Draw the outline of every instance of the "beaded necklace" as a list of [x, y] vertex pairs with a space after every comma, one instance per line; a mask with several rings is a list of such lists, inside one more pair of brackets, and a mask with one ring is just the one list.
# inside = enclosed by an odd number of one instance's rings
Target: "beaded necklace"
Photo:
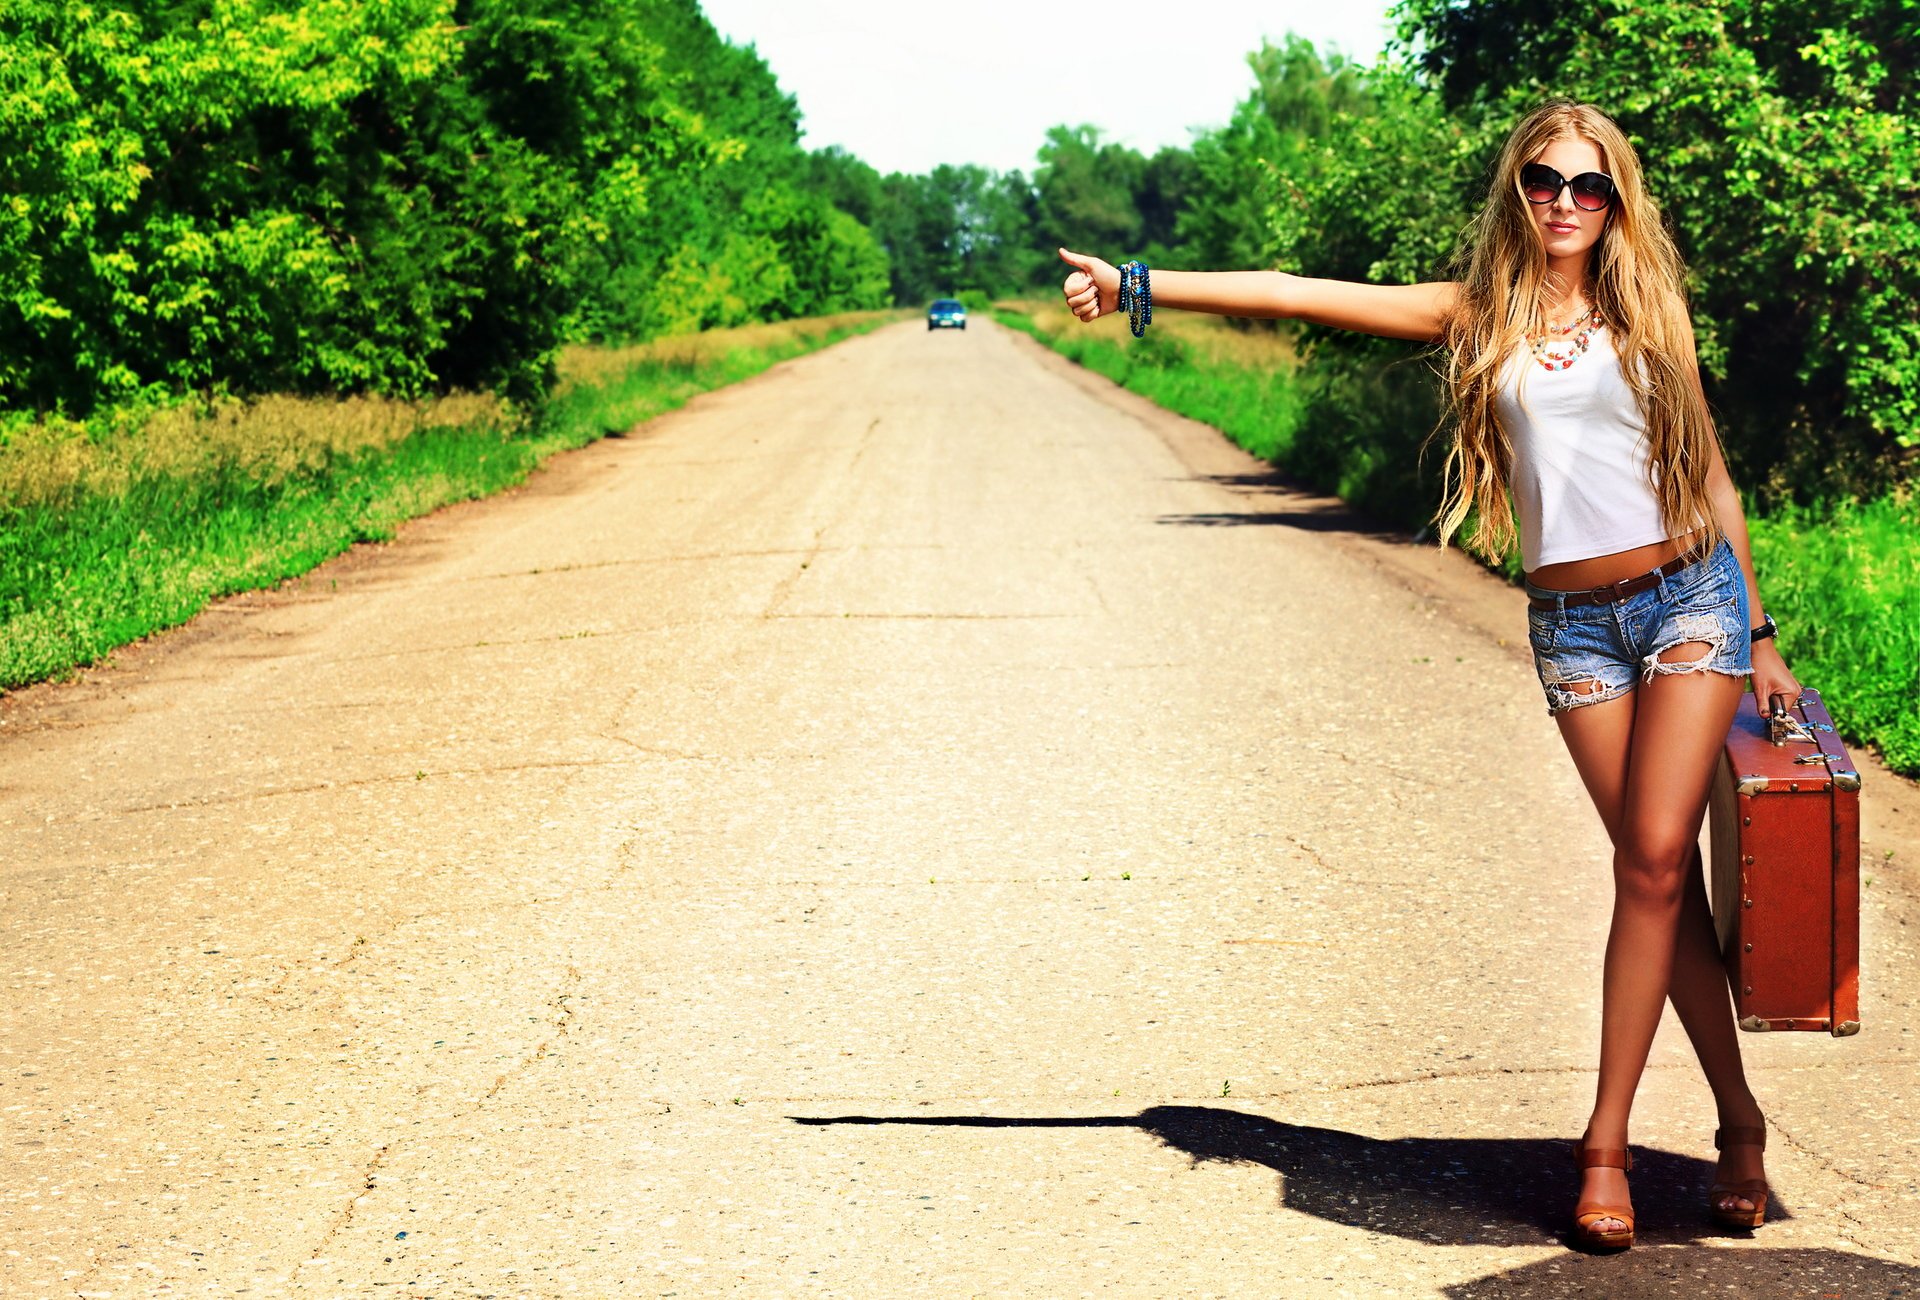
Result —
[[[1568, 369], [1589, 349], [1593, 333], [1605, 326], [1596, 306], [1590, 306], [1563, 326], [1548, 322], [1545, 335], [1539, 336], [1528, 335], [1527, 341], [1535, 359], [1549, 372]], [[1555, 335], [1564, 336], [1573, 334], [1571, 351], [1565, 352], [1553, 352], [1548, 349], [1549, 339]]]

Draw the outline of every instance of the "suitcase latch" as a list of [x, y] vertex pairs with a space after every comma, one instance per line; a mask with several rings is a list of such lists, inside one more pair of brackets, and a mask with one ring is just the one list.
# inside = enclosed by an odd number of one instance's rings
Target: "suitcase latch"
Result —
[[1805, 721], [1795, 718], [1790, 714], [1783, 711], [1769, 715], [1769, 740], [1777, 746], [1792, 742], [1817, 743], [1815, 732], [1833, 733], [1835, 729], [1831, 724]]
[[1779, 746], [1792, 742], [1810, 742], [1814, 740], [1814, 736], [1804, 723], [1782, 710], [1769, 716], [1769, 739], [1773, 745]]

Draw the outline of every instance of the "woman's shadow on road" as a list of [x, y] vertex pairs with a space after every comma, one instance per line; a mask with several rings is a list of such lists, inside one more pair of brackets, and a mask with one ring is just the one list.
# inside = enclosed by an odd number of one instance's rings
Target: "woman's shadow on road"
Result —
[[[802, 1125], [885, 1125], [994, 1128], [1132, 1128], [1149, 1134], [1194, 1161], [1264, 1165], [1280, 1174], [1283, 1205], [1325, 1220], [1434, 1245], [1535, 1246], [1565, 1241], [1576, 1184], [1570, 1142], [1541, 1139], [1374, 1138], [1207, 1106], [1159, 1106], [1131, 1116], [1013, 1117], [983, 1115], [790, 1117]], [[1704, 1209], [1713, 1162], [1636, 1147], [1633, 1190], [1640, 1244], [1625, 1257], [1555, 1257], [1445, 1288], [1448, 1297], [1561, 1297], [1574, 1290], [1618, 1300], [1673, 1296], [1682, 1270], [1696, 1291], [1714, 1289], [1741, 1296], [1814, 1295], [1920, 1297], [1920, 1268], [1838, 1250], [1781, 1248], [1706, 1249], [1691, 1244], [1728, 1235], [1711, 1226]], [[1776, 1195], [1768, 1219], [1789, 1218]]]
[[[1280, 1173], [1284, 1206], [1332, 1222], [1433, 1244], [1534, 1245], [1564, 1239], [1577, 1180], [1569, 1142], [1545, 1139], [1373, 1138], [1210, 1106], [1157, 1106], [1131, 1116], [1005, 1117], [983, 1115], [792, 1117], [805, 1125], [857, 1124], [1010, 1128], [1131, 1128], [1143, 1131], [1198, 1162], [1262, 1164]], [[1638, 1147], [1632, 1190], [1643, 1239], [1681, 1241], [1717, 1234], [1703, 1212], [1714, 1165], [1708, 1161]], [[1777, 1207], [1769, 1217], [1789, 1217]]]

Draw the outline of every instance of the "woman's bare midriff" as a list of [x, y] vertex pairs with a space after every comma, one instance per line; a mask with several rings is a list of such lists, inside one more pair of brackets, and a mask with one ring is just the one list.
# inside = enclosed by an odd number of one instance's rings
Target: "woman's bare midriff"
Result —
[[1683, 553], [1697, 533], [1611, 554], [1575, 561], [1544, 565], [1524, 576], [1533, 586], [1553, 591], [1575, 591], [1591, 589], [1641, 575]]

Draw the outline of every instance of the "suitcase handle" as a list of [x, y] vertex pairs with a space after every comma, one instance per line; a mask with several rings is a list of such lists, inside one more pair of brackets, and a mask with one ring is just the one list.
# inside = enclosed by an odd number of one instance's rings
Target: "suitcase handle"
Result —
[[1780, 746], [1790, 742], [1803, 742], [1818, 743], [1809, 726], [1795, 717], [1783, 706], [1777, 706], [1768, 718], [1769, 738], [1773, 745]]
[[1797, 718], [1783, 705], [1778, 704], [1768, 716], [1769, 738], [1773, 745], [1779, 746], [1792, 742], [1819, 744], [1816, 732], [1834, 733], [1835, 729], [1831, 724]]
[[[1836, 766], [1834, 760], [1845, 758], [1844, 753], [1837, 754], [1828, 751], [1820, 739], [1819, 733], [1835, 734], [1836, 728], [1829, 723], [1818, 722], [1804, 716], [1796, 719], [1784, 705], [1777, 705], [1768, 716], [1768, 738], [1774, 746], [1784, 747], [1787, 743], [1807, 743], [1815, 746], [1815, 752], [1796, 756], [1793, 762], [1797, 765], [1824, 765], [1832, 772], [1837, 787], [1858, 788], [1858, 774], [1852, 770]], [[1803, 693], [1818, 701], [1818, 695], [1809, 688]]]

